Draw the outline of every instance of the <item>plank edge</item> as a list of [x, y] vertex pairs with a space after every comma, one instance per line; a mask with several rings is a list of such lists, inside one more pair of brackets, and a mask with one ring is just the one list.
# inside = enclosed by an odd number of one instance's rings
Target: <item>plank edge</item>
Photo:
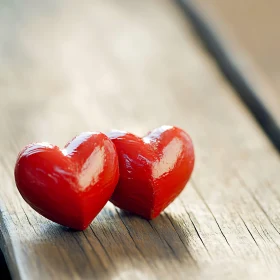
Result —
[[213, 58], [220, 70], [239, 97], [246, 106], [276, 149], [280, 152], [280, 127], [276, 119], [267, 106], [262, 101], [259, 96], [258, 91], [252, 83], [244, 71], [239, 67], [235, 61], [236, 54], [232, 55], [223, 43], [223, 38], [218, 35], [213, 25], [205, 16], [202, 12], [199, 12], [192, 0], [176, 0], [176, 2], [190, 22], [201, 41], [204, 46]]

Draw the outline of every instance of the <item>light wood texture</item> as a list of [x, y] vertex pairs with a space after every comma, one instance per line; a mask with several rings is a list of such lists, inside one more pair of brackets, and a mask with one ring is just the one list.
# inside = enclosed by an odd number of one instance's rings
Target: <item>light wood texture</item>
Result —
[[[133, 1], [129, 0], [113, 1], [64, 1], [7, 2], [1, 13], [0, 74], [0, 132], [1, 246], [14, 279], [188, 279], [279, 279], [280, 249], [280, 164], [278, 154], [218, 71], [215, 64], [201, 46], [184, 17], [172, 1]], [[174, 124], [187, 130], [193, 138], [196, 152], [196, 166], [191, 182], [176, 201], [157, 219], [148, 221], [121, 211], [109, 203], [85, 232], [70, 231], [51, 222], [37, 214], [25, 203], [16, 190], [13, 177], [13, 168], [17, 154], [24, 145], [36, 141], [48, 141], [62, 146], [75, 135], [82, 131], [118, 129], [127, 130], [141, 135], [162, 124]]]
[[280, 59], [279, 52], [280, 44], [279, 27], [280, 21], [279, 17], [280, 1], [276, 0], [234, 0], [197, 0], [193, 1], [189, 0], [184, 1], [191, 1], [198, 10], [203, 14], [222, 40], [226, 48], [231, 54], [234, 61], [249, 82], [261, 101], [270, 111], [280, 127], [280, 96], [279, 92], [280, 88]]

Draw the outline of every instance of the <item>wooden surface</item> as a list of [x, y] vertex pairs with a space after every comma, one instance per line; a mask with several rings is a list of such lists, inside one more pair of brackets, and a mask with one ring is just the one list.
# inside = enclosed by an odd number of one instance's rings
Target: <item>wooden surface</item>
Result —
[[[254, 91], [262, 102], [269, 110], [280, 128], [280, 96], [279, 92], [280, 88], [280, 58], [279, 53], [280, 43], [279, 28], [280, 20], [278, 14], [280, 7], [280, 1], [276, 0], [237, 0], [233, 1], [229, 0], [194, 0], [194, 5], [205, 17], [210, 25], [214, 28], [226, 48], [230, 53], [235, 63], [241, 71], [243, 76], [248, 80]], [[187, 2], [192, 0], [183, 0]]]
[[[6, 1], [0, 16], [0, 99], [0, 151], [1, 245], [13, 279], [215, 279], [279, 279], [280, 249], [280, 168], [279, 155], [219, 72], [215, 64], [202, 47], [178, 8], [173, 1], [133, 1], [129, 0], [113, 1], [61, 1], [22, 2]], [[140, 135], [161, 124], [174, 124], [187, 130], [193, 138], [196, 151], [196, 166], [191, 182], [177, 200], [157, 219], [148, 221], [121, 211], [109, 203], [85, 232], [75, 232], [54, 224], [37, 214], [25, 203], [16, 190], [13, 177], [13, 169], [17, 153], [27, 143], [37, 141], [48, 141], [62, 146], [75, 135], [82, 131], [95, 130], [106, 131], [113, 128], [131, 131]]]

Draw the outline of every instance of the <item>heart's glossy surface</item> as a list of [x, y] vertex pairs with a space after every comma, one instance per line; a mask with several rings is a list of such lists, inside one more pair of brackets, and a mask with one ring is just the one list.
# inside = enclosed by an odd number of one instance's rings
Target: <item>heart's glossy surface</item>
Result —
[[64, 149], [45, 143], [37, 143], [26, 146], [19, 155], [15, 167], [15, 178], [17, 187], [22, 196], [29, 205], [39, 213], [49, 219], [62, 225], [70, 227], [79, 230], [85, 229], [91, 222], [104, 206], [111, 196], [118, 181], [119, 173], [117, 154], [114, 145], [107, 136], [101, 133], [85, 132], [76, 137], [66, 145]]
[[191, 175], [194, 165], [194, 151], [192, 142], [188, 134], [179, 128], [170, 126], [163, 126], [152, 131], [146, 136], [142, 138], [136, 136], [130, 133], [119, 131], [111, 131], [108, 135], [115, 145], [117, 150], [120, 170], [120, 177], [119, 182], [110, 201], [117, 206], [148, 219], [152, 219], [158, 216], [180, 193], [184, 188]]

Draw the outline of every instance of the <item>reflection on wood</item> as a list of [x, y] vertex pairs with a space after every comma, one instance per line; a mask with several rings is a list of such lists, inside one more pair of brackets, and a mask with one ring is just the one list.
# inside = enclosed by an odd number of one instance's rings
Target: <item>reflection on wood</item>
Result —
[[[0, 68], [0, 121], [1, 135], [0, 142], [1, 245], [14, 279], [176, 279], [274, 279], [279, 279], [278, 267], [280, 262], [279, 183], [279, 157], [265, 136], [218, 71], [215, 64], [202, 47], [183, 16], [172, 1], [133, 1], [129, 0], [113, 1], [53, 1], [36, 2], [33, 6], [28, 2], [14, 6], [13, 1], [8, 2], [5, 14], [1, 19], [1, 39], [0, 50], [2, 61]], [[82, 131], [97, 130], [106, 131], [113, 128], [131, 131], [140, 135], [162, 124], [177, 125], [187, 130], [193, 138], [196, 151], [196, 168], [190, 184], [176, 201], [157, 219], [148, 221], [121, 211], [109, 203], [85, 232], [75, 232], [59, 226], [38, 215], [25, 203], [16, 190], [13, 177], [13, 168], [17, 152], [26, 144], [33, 141], [48, 141], [62, 146], [76, 134]]]

